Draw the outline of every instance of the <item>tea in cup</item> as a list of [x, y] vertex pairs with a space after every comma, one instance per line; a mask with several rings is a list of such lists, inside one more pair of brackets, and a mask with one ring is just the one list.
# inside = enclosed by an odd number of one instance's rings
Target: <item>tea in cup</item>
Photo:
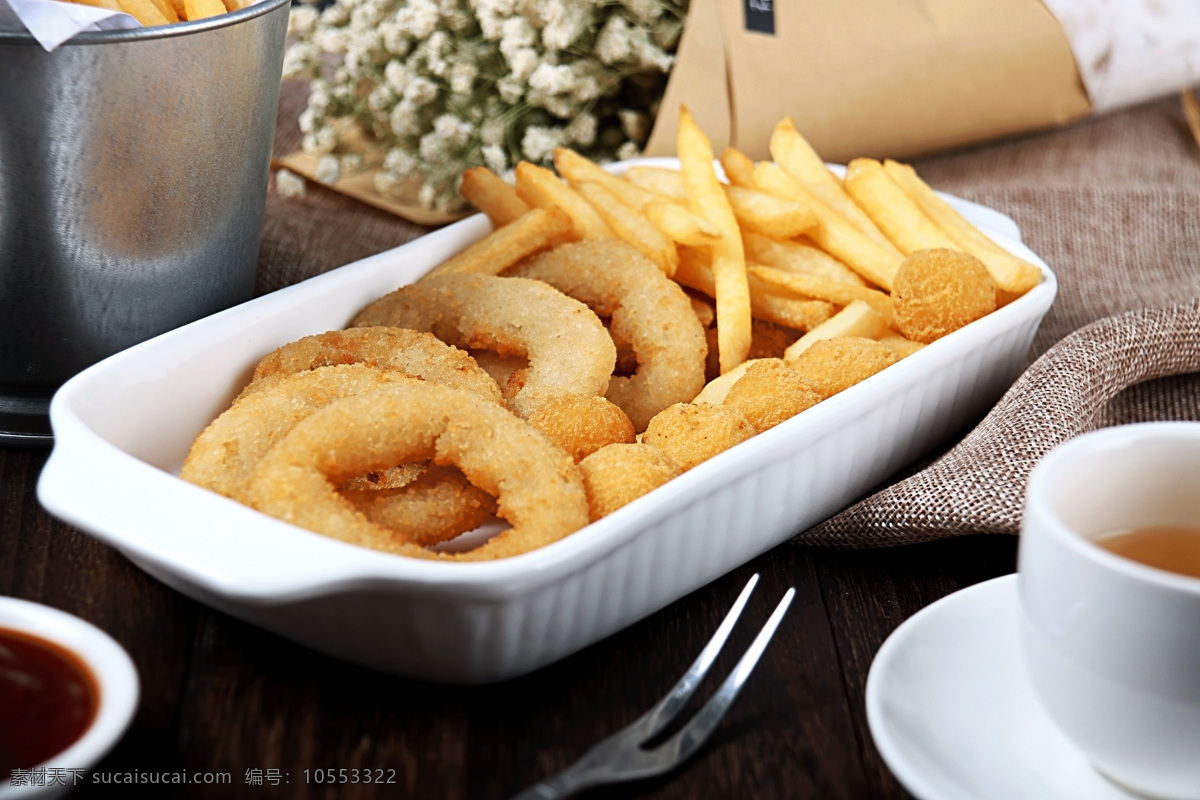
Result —
[[1116, 783], [1146, 795], [1177, 800], [1200, 800], [1200, 423], [1149, 423], [1110, 428], [1078, 436], [1055, 449], [1040, 462], [1029, 478], [1018, 563], [1019, 623], [1024, 661], [1036, 695], [1051, 719], [1086, 755], [1097, 770]]

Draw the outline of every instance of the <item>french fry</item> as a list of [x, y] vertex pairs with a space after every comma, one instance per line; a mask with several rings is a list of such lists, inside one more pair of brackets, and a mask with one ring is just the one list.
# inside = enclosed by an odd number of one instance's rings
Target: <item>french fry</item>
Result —
[[797, 240], [781, 240], [743, 229], [743, 244], [747, 260], [789, 272], [821, 276], [831, 280], [846, 282], [863, 286], [867, 283], [853, 270], [809, 241], [802, 238]]
[[[798, 198], [786, 198], [753, 188], [737, 185], [719, 184], [737, 221], [757, 231], [781, 238], [792, 238], [816, 227], [817, 219], [811, 205]], [[652, 167], [630, 168], [629, 177], [643, 187], [655, 187], [650, 190], [663, 197], [673, 199], [686, 199], [686, 189], [681, 173], [664, 168]]]
[[909, 255], [918, 250], [938, 248], [960, 249], [956, 242], [932, 221], [887, 173], [879, 162], [872, 159], [860, 158], [849, 162], [843, 182], [846, 191], [902, 253]]
[[635, 185], [662, 197], [682, 202], [687, 202], [688, 198], [686, 187], [679, 171], [663, 167], [635, 166], [628, 169], [625, 174], [625, 178]]
[[890, 292], [895, 273], [903, 257], [893, 246], [884, 248], [831, 210], [809, 192], [806, 188], [775, 164], [762, 162], [755, 167], [755, 184], [761, 189], [777, 196], [810, 203], [818, 219], [818, 225], [807, 234], [824, 250], [844, 263], [868, 281]]
[[181, 18], [176, 9], [169, 0], [152, 0], [157, 9], [162, 13], [169, 23], [179, 22]]
[[463, 174], [459, 192], [466, 201], [487, 215], [495, 227], [500, 227], [519, 218], [530, 210], [530, 206], [521, 199], [514, 188], [484, 166], [478, 166], [466, 170]]
[[632, 245], [653, 262], [669, 277], [674, 274], [678, 261], [678, 256], [674, 243], [657, 227], [645, 217], [621, 202], [600, 183], [582, 182], [574, 188], [598, 213], [612, 231], [621, 239]]
[[721, 155], [719, 160], [727, 178], [732, 185], [753, 188], [753, 179], [754, 161], [736, 148], [727, 148]]
[[551, 171], [528, 162], [521, 161], [515, 169], [516, 189], [518, 196], [529, 205], [544, 208], [558, 207], [565, 212], [570, 219], [578, 236], [585, 239], [613, 238], [613, 233], [592, 206]]
[[818, 341], [840, 337], [851, 336], [877, 339], [889, 333], [888, 323], [870, 305], [861, 301], [854, 301], [824, 322], [810, 330], [794, 342], [785, 350], [784, 360], [789, 363], [793, 362], [798, 356]]
[[206, 18], [226, 13], [226, 8], [221, 0], [184, 0], [184, 4], [187, 20], [192, 21]]
[[578, 185], [587, 182], [600, 184], [625, 205], [639, 211], [672, 240], [697, 246], [710, 245], [719, 234], [718, 230], [709, 222], [693, 214], [682, 206], [631, 182], [608, 172], [590, 160], [566, 148], [558, 148], [554, 155], [556, 169], [572, 187], [578, 189]]
[[600, 184], [627, 206], [640, 210], [646, 205], [660, 199], [659, 195], [610, 173], [591, 160], [567, 148], [556, 148], [553, 157], [557, 172], [574, 188], [581, 183], [588, 182]]
[[741, 224], [750, 229], [774, 237], [784, 239], [792, 238], [812, 229], [817, 223], [817, 217], [811, 206], [788, 200], [754, 189], [736, 185], [723, 188], [734, 215]]
[[769, 285], [811, 298], [825, 300], [840, 306], [846, 306], [856, 301], [864, 302], [871, 307], [890, 324], [894, 321], [894, 315], [891, 297], [883, 292], [871, 288], [811, 275], [785, 272], [771, 267], [753, 265], [748, 268], [749, 273]]
[[168, 19], [151, 0], [118, 0], [121, 10], [137, 19], [143, 26], [148, 27], [169, 24]]
[[721, 235], [711, 248], [718, 330], [718, 359], [720, 372], [727, 372], [746, 359], [751, 341], [751, 301], [739, 227], [729, 203], [713, 168], [713, 155], [710, 142], [693, 120], [686, 107], [681, 107], [677, 142], [682, 174], [691, 210], [716, 225]]
[[1020, 295], [1037, 285], [1041, 278], [1041, 271], [1036, 266], [1016, 257], [987, 237], [933, 191], [919, 176], [911, 166], [889, 160], [884, 162], [884, 168], [910, 199], [962, 249], [978, 258], [987, 267], [998, 287], [1009, 294]]
[[512, 223], [499, 228], [432, 270], [429, 274], [464, 273], [476, 273], [497, 275], [523, 258], [547, 248], [570, 240], [574, 231], [571, 219], [561, 209], [555, 208], [548, 209], [534, 208]]
[[[753, 316], [757, 318], [802, 331], [808, 330], [820, 324], [834, 314], [834, 306], [829, 301], [802, 299], [772, 291], [771, 287], [751, 274], [747, 278]], [[679, 283], [710, 297], [715, 297], [716, 285], [711, 266], [711, 257], [708, 251], [702, 248], [682, 247], [679, 252], [680, 260], [674, 278]]]
[[113, 11], [122, 12], [121, 6], [114, 0], [74, 0], [78, 3], [107, 9]]
[[641, 212], [673, 241], [686, 245], [711, 247], [720, 235], [719, 230], [711, 223], [670, 200], [663, 198], [649, 203], [641, 208]]
[[240, 10], [247, 7], [251, 4], [252, 0], [224, 0], [224, 4], [227, 10], [231, 12], [233, 11]]
[[791, 118], [785, 118], [776, 125], [771, 136], [769, 147], [772, 157], [782, 170], [793, 177], [825, 205], [878, 244], [889, 249], [893, 248], [892, 244], [865, 213], [855, 203], [843, 188], [843, 184], [795, 128]]

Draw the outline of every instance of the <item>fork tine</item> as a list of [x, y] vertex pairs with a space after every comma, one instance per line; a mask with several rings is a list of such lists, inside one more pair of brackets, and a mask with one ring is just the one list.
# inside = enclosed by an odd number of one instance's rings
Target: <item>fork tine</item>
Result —
[[671, 763], [677, 763], [687, 758], [700, 747], [719, 723], [739, 692], [743, 684], [754, 668], [780, 623], [795, 594], [794, 588], [789, 588], [766, 623], [723, 684], [691, 721], [658, 748], [658, 752], [671, 753]]
[[717, 630], [689, 668], [667, 695], [626, 729], [638, 729], [642, 741], [649, 739], [668, 725], [685, 705], [702, 681], [718, 655], [744, 608], [759, 579], [757, 572], [751, 577]]

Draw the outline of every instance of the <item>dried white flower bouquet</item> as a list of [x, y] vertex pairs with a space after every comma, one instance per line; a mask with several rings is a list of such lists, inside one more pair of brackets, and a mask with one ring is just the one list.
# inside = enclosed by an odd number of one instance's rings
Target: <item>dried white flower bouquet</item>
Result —
[[[285, 57], [284, 76], [310, 79], [310, 98], [300, 118], [304, 151], [319, 158], [318, 179], [330, 184], [343, 172], [377, 165], [376, 189], [392, 195], [409, 180], [420, 179], [419, 202], [426, 208], [452, 213], [464, 205], [456, 190], [463, 170], [481, 163], [509, 180], [517, 160], [547, 163], [555, 147], [569, 146], [599, 161], [636, 156], [648, 136], [686, 15], [688, 0], [338, 0], [321, 12], [310, 6], [294, 7], [289, 28], [294, 40]], [[380, 164], [364, 164], [364, 153], [383, 153]]]

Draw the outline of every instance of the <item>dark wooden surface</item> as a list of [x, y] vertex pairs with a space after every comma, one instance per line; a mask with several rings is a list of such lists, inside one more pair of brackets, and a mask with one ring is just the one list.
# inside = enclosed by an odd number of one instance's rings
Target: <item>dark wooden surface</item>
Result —
[[[863, 698], [868, 668], [879, 645], [900, 622], [930, 602], [964, 586], [1014, 570], [1016, 539], [979, 537], [876, 551], [830, 551], [785, 544], [633, 626], [567, 659], [523, 678], [485, 687], [448, 687], [396, 678], [337, 661], [191, 601], [141, 572], [116, 551], [44, 513], [34, 491], [47, 452], [0, 448], [0, 593], [34, 600], [71, 612], [107, 630], [128, 650], [139, 670], [143, 696], [133, 725], [116, 749], [96, 769], [102, 772], [230, 772], [229, 786], [122, 787], [121, 796], [275, 798], [505, 798], [573, 761], [598, 739], [629, 723], [670, 688], [711, 634], [752, 572], [763, 576], [745, 615], [700, 694], [710, 693], [728, 671], [788, 586], [797, 588], [796, 600], [766, 654], [712, 740], [685, 767], [666, 777], [586, 793], [586, 797], [908, 798], [883, 764], [867, 729]], [[394, 769], [395, 785], [316, 784], [314, 769]], [[247, 771], [280, 769], [280, 786], [246, 784]], [[113, 787], [83, 784], [74, 797], [106, 797]]]

